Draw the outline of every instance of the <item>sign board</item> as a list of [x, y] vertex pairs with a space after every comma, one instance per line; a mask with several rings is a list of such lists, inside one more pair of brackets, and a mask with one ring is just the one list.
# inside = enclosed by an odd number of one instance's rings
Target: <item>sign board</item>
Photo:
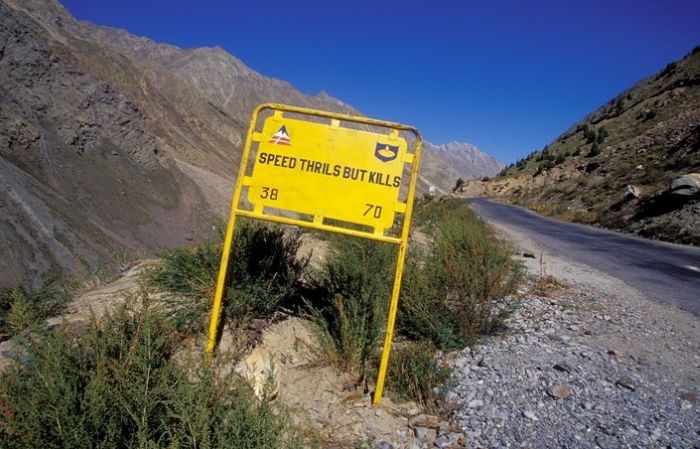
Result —
[[326, 123], [319, 123], [284, 117], [280, 111], [264, 120], [246, 199], [264, 216], [265, 207], [292, 211], [314, 216], [318, 222], [324, 217], [369, 226], [379, 233], [393, 226], [396, 210], [405, 211], [405, 205], [399, 202], [399, 190], [401, 186], [407, 151], [407, 141], [398, 135], [398, 130], [392, 130], [387, 135], [340, 126], [340, 120], [331, 120]]
[[[421, 149], [421, 137], [416, 129], [405, 125], [362, 117], [276, 104], [263, 104], [254, 111], [247, 137], [231, 206], [213, 305], [206, 352], [210, 357], [215, 347], [221, 305], [225, 286], [236, 218], [242, 216], [379, 240], [399, 245], [398, 256], [383, 352], [373, 402], [380, 403], [388, 361], [406, 252]], [[388, 230], [397, 228], [400, 222], [400, 235], [387, 235]], [[403, 220], [397, 220], [397, 214], [403, 214]]]

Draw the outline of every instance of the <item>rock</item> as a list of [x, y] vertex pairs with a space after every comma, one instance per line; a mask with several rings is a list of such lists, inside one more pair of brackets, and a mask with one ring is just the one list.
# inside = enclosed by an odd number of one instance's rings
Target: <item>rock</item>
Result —
[[416, 439], [415, 439], [409, 443], [409, 444], [405, 446], [405, 449], [421, 449], [422, 447], [420, 440]]
[[394, 449], [394, 446], [388, 442], [384, 441], [380, 441], [376, 446], [376, 449]]
[[437, 437], [437, 433], [435, 429], [424, 427], [414, 427], [415, 437], [422, 441], [426, 442], [430, 445], [432, 445]]
[[459, 400], [459, 396], [454, 392], [453, 391], [449, 391], [445, 396], [445, 402], [447, 403], [451, 403], [456, 402]]
[[632, 185], [627, 185], [624, 190], [623, 195], [625, 199], [628, 199], [639, 198], [641, 194], [641, 191], [639, 187]]
[[409, 425], [414, 428], [423, 427], [435, 429], [439, 428], [439, 422], [438, 418], [432, 415], [421, 414], [414, 417], [409, 420]]
[[563, 384], [556, 384], [547, 389], [547, 393], [552, 397], [556, 399], [564, 399], [568, 397], [571, 393], [570, 389], [567, 385]]
[[406, 405], [403, 409], [403, 413], [405, 416], [412, 417], [416, 416], [420, 414], [421, 410], [415, 403], [412, 402], [407, 404]]
[[561, 372], [570, 373], [572, 372], [572, 368], [565, 362], [559, 362], [553, 366], [554, 369]]
[[256, 347], [247, 357], [236, 365], [235, 370], [237, 373], [246, 379], [253, 389], [256, 396], [261, 400], [265, 395], [276, 396], [280, 388], [280, 367], [275, 365], [269, 352], [265, 348]]
[[480, 408], [484, 405], [484, 404], [483, 400], [473, 399], [475, 400], [470, 401], [467, 406], [471, 409]]
[[447, 436], [443, 435], [436, 439], [434, 445], [440, 448], [444, 448], [450, 444], [450, 441]]
[[691, 173], [680, 177], [673, 180], [670, 187], [671, 193], [679, 195], [695, 195], [700, 193], [700, 173]]
[[535, 256], [535, 255], [531, 253], [527, 252], [525, 252], [522, 254], [524, 258], [533, 258], [534, 260]]
[[523, 416], [533, 421], [537, 421], [538, 419], [538, 418], [532, 410], [524, 410], [522, 413]]
[[692, 404], [696, 404], [697, 402], [697, 395], [694, 393], [688, 392], [684, 392], [679, 395], [679, 398]]
[[634, 380], [628, 376], [624, 376], [617, 380], [615, 384], [618, 386], [622, 387], [631, 391], [636, 391], [636, 386]]

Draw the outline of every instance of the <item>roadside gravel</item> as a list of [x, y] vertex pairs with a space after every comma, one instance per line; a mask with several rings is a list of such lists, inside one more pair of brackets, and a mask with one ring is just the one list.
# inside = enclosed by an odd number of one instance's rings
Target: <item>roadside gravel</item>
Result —
[[502, 235], [516, 246], [520, 254], [535, 255], [521, 258], [534, 279], [543, 274], [554, 275], [567, 286], [540, 296], [523, 290], [521, 306], [510, 319], [506, 334], [489, 338], [477, 347], [446, 356], [454, 369], [453, 385], [447, 396], [458, 406], [454, 418], [463, 428], [470, 447], [585, 448], [649, 447], [700, 448], [700, 413], [698, 401], [700, 380], [700, 321], [693, 315], [646, 300], [643, 293], [593, 268], [550, 256], [531, 241], [503, 227], [497, 227]]

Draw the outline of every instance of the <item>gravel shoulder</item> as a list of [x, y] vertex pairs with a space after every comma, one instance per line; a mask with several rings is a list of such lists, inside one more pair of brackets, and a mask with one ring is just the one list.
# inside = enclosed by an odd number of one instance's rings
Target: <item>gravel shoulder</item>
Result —
[[[495, 226], [500, 235], [514, 244], [533, 281], [543, 274], [555, 276], [567, 286], [538, 296], [526, 288], [522, 293], [521, 305], [510, 319], [506, 333], [487, 339], [482, 345], [448, 356], [454, 369], [454, 383], [448, 397], [457, 403], [455, 418], [463, 427], [472, 447], [586, 448], [641, 447], [700, 448], [700, 412], [697, 404], [700, 387], [700, 320], [692, 314], [647, 300], [642, 292], [593, 268], [548, 253], [532, 241], [504, 226]], [[535, 258], [521, 257], [526, 252]]]

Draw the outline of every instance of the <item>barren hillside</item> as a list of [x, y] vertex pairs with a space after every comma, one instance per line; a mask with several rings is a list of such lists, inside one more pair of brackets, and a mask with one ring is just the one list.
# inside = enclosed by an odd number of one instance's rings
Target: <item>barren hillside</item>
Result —
[[696, 245], [700, 243], [700, 47], [696, 47], [687, 57], [670, 64], [657, 74], [638, 83], [577, 123], [540, 151], [536, 151], [506, 168], [499, 177], [489, 182], [472, 182], [465, 188], [468, 193], [495, 196], [547, 214], [659, 239]]

